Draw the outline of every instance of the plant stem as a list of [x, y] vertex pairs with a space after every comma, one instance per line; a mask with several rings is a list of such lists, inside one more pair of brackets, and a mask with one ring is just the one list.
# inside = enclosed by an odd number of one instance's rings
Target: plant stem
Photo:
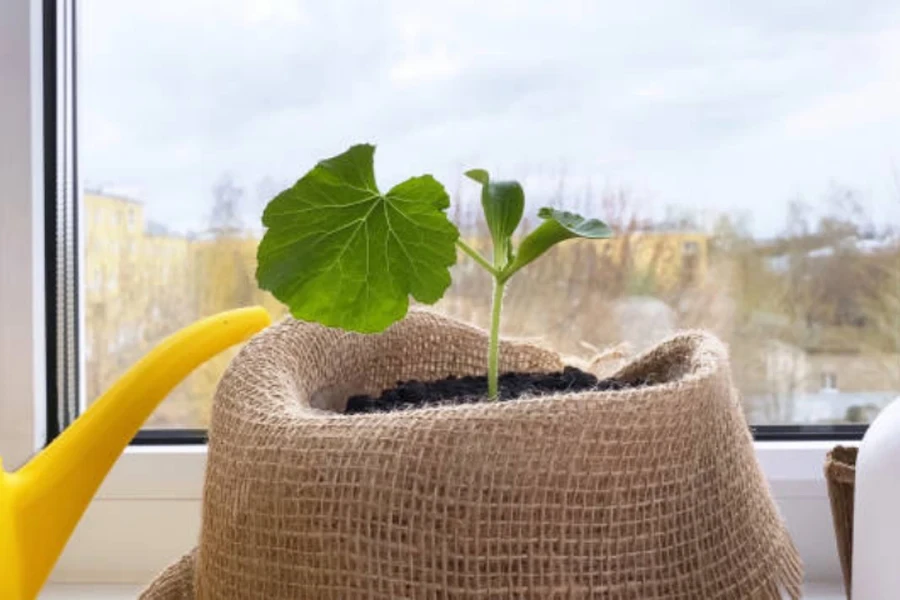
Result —
[[494, 287], [488, 357], [488, 400], [496, 400], [498, 397], [499, 344], [500, 321], [502, 304], [505, 285], [505, 281], [495, 276], [494, 283]]
[[496, 278], [498, 274], [497, 270], [480, 254], [473, 248], [467, 244], [461, 239], [457, 239], [456, 244], [462, 251], [468, 255], [493, 276]]

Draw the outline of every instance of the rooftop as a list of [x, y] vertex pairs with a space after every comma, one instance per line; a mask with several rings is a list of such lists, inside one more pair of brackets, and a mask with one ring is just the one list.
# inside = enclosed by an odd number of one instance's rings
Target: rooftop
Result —
[[120, 192], [116, 192], [96, 187], [86, 187], [83, 191], [85, 196], [90, 195], [124, 202], [135, 205], [143, 206], [143, 202]]

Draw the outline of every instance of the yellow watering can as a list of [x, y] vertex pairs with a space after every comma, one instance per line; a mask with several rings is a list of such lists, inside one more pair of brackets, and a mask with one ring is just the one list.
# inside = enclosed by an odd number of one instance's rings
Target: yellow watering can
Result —
[[248, 338], [270, 324], [270, 317], [263, 308], [255, 307], [225, 312], [197, 322], [168, 337], [128, 371], [59, 436], [17, 472], [7, 473], [0, 468], [0, 600], [23, 600], [36, 598], [89, 503], [116, 460], [163, 398], [196, 367], [227, 348]]

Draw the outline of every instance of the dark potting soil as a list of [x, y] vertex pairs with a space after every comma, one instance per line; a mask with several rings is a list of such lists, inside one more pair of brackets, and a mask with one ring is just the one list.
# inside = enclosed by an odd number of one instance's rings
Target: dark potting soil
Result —
[[[468, 404], [486, 401], [487, 391], [487, 378], [483, 376], [465, 376], [425, 382], [415, 380], [399, 382], [397, 387], [383, 391], [379, 397], [364, 395], [351, 396], [348, 400], [345, 414], [373, 413], [440, 405]], [[636, 385], [612, 379], [600, 379], [575, 367], [565, 367], [562, 372], [546, 373], [507, 373], [499, 375], [499, 401], [507, 401], [526, 396], [530, 397], [567, 392], [621, 390]]]

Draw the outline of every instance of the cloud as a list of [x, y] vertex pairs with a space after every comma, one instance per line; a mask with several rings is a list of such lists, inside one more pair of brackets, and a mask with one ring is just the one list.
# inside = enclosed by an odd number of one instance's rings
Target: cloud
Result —
[[[250, 188], [265, 177], [291, 182], [317, 161], [361, 140], [378, 143], [378, 175], [385, 185], [418, 172], [433, 172], [455, 188], [461, 168], [474, 164], [538, 182], [535, 172], [566, 172], [573, 181], [622, 184], [658, 201], [729, 210], [754, 208], [762, 230], [777, 226], [786, 199], [799, 192], [815, 200], [832, 178], [872, 190], [884, 190], [900, 128], [895, 74], [900, 68], [900, 15], [892, 0], [725, 3], [712, 0], [652, 1], [640, 4], [565, 0], [462, 0], [450, 3], [397, 0], [375, 3], [341, 0], [327, 2], [174, 0], [139, 3], [93, 0], [81, 7], [80, 95], [83, 172], [86, 179], [140, 187], [153, 217], [180, 227], [201, 227], [208, 209], [211, 186], [222, 172], [231, 171]], [[880, 191], [872, 194], [883, 207], [893, 200]]]

